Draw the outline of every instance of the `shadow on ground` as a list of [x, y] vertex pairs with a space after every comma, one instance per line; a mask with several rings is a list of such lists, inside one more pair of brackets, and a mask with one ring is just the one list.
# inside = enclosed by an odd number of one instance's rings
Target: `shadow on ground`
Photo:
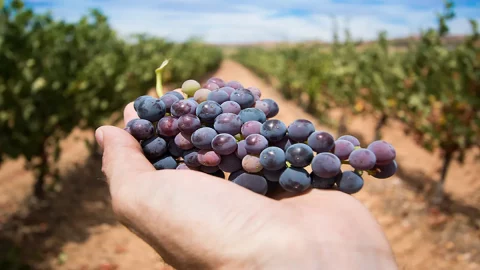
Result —
[[62, 189], [57, 192], [48, 193], [45, 201], [33, 203], [31, 198], [26, 199], [20, 211], [11, 216], [3, 225], [0, 232], [0, 269], [48, 269], [47, 262], [54, 258], [61, 260], [61, 249], [67, 242], [84, 242], [90, 235], [89, 229], [95, 226], [103, 224], [117, 224], [116, 220], [111, 209], [109, 193], [101, 171], [101, 157], [95, 156], [85, 160], [85, 164], [74, 167], [62, 177]]

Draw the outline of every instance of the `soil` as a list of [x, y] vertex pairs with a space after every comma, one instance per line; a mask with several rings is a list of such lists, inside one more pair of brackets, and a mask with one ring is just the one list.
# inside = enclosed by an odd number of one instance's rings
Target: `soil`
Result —
[[[45, 201], [37, 202], [31, 197], [34, 176], [24, 168], [24, 160], [6, 161], [0, 169], [0, 269], [103, 269], [171, 269], [150, 247], [117, 222], [111, 209], [109, 194], [100, 169], [102, 160], [98, 155], [90, 156], [83, 140], [93, 140], [92, 131], [75, 130], [62, 144], [63, 153], [59, 163], [61, 181], [50, 185], [56, 192], [49, 192]], [[480, 269], [480, 182], [477, 177], [480, 173], [480, 163], [475, 159], [480, 153], [471, 150], [463, 166], [455, 161], [448, 172], [445, 188], [447, 196], [443, 205], [433, 205], [429, 203], [430, 191], [438, 176], [442, 161], [437, 153], [430, 153], [417, 146], [411, 137], [406, 136], [400, 123], [390, 121], [382, 130], [383, 139], [393, 143], [397, 151], [397, 159], [400, 169], [397, 175], [385, 180], [375, 179], [367, 176], [364, 189], [355, 195], [373, 214], [383, 228], [392, 246], [400, 269]], [[308, 119], [315, 123], [317, 130], [325, 130], [334, 133], [333, 129], [323, 126], [303, 110], [301, 104], [285, 100], [280, 93], [238, 63], [226, 59], [214, 76], [229, 80], [238, 80], [246, 86], [258, 86], [262, 91], [262, 97], [274, 98], [280, 106], [280, 112], [276, 118], [288, 123], [300, 118]], [[347, 118], [347, 133], [357, 136], [364, 144], [374, 139], [374, 129], [377, 119], [373, 116], [366, 115]], [[338, 118], [339, 112], [332, 112], [331, 118]]]

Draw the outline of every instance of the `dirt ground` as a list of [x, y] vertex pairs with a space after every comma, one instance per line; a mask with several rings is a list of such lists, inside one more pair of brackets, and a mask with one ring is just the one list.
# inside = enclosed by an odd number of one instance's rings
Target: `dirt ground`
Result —
[[[100, 170], [101, 158], [97, 156], [90, 157], [83, 140], [93, 138], [92, 133], [77, 130], [61, 144], [64, 150], [60, 163], [62, 178], [61, 184], [55, 186], [56, 192], [51, 193], [45, 202], [35, 204], [30, 197], [33, 180], [32, 174], [24, 170], [22, 159], [4, 163], [0, 170], [0, 269], [52, 269], [170, 269], [152, 249], [116, 221], [111, 209], [109, 196]], [[474, 159], [478, 152], [470, 152], [464, 165], [453, 163], [447, 176], [446, 189], [448, 197], [443, 205], [434, 208], [428, 203], [427, 194], [438, 175], [441, 161], [436, 153], [429, 153], [416, 146], [413, 140], [403, 134], [401, 124], [391, 121], [383, 130], [384, 139], [393, 143], [397, 151], [397, 159], [400, 169], [398, 174], [390, 179], [382, 180], [367, 177], [364, 189], [355, 195], [374, 215], [383, 228], [394, 250], [400, 269], [462, 269], [480, 269], [480, 167], [480, 163]], [[316, 124], [317, 130], [334, 131], [319, 124], [313, 117], [302, 110], [301, 105], [286, 100], [270, 86], [238, 63], [226, 60], [214, 75], [227, 80], [237, 80], [248, 86], [258, 86], [262, 91], [262, 96], [275, 99], [281, 108], [277, 118], [288, 124], [299, 118], [309, 119]], [[348, 132], [367, 142], [372, 140], [376, 120], [371, 116], [348, 118]]]

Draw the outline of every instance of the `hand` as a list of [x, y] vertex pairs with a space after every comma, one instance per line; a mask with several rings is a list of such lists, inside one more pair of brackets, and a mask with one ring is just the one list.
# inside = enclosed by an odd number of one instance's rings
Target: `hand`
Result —
[[[348, 269], [397, 269], [391, 250], [379, 226], [365, 207], [352, 196], [336, 191], [311, 190], [300, 196], [290, 197], [282, 195], [274, 199], [259, 195], [235, 184], [200, 172], [168, 170], [157, 171], [144, 156], [138, 142], [124, 130], [110, 126], [102, 126], [96, 132], [96, 139], [104, 151], [102, 171], [107, 175], [114, 211], [121, 222], [154, 248], [167, 263], [178, 269]], [[124, 111], [125, 122], [137, 117], [131, 103]]]

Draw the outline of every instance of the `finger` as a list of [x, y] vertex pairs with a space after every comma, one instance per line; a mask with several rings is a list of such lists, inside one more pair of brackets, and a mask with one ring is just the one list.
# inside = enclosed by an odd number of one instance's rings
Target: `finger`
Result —
[[139, 118], [134, 108], [134, 102], [131, 102], [125, 107], [124, 112], [124, 121], [125, 125], [130, 121], [134, 119]]
[[102, 169], [106, 176], [110, 184], [120, 183], [130, 178], [134, 179], [138, 174], [143, 172], [154, 171], [155, 169], [145, 157], [138, 142], [130, 134], [124, 130], [113, 126], [102, 126], [96, 130], [95, 136], [103, 151], [103, 160]]

